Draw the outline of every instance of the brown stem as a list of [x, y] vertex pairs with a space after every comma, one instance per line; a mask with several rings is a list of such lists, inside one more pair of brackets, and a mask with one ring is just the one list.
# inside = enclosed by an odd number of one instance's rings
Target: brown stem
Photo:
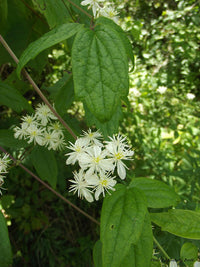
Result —
[[88, 17], [93, 18], [93, 16], [88, 13], [80, 7], [74, 3], [70, 0], [67, 0], [69, 3], [75, 7], [88, 16]]
[[24, 164], [19, 163], [17, 159], [16, 159], [11, 155], [3, 148], [0, 145], [0, 150], [5, 153], [9, 155], [9, 156], [14, 162], [28, 173], [35, 179], [43, 185], [54, 194], [56, 195], [65, 202], [75, 209], [79, 212], [83, 214], [84, 216], [88, 218], [92, 221], [98, 225], [100, 225], [100, 223], [95, 219], [91, 216], [85, 212], [68, 200], [66, 198], [56, 191], [46, 183], [43, 181], [37, 176], [23, 165]]
[[[40, 97], [53, 113], [63, 125], [66, 129], [73, 137], [75, 139], [77, 139], [77, 137], [73, 131], [69, 126], [55, 110], [44, 95], [36, 84], [31, 77], [27, 72], [27, 71], [23, 69], [23, 71], [22, 71], [24, 75], [33, 87]], [[8, 45], [2, 36], [0, 34], [0, 41], [7, 51], [11, 56], [16, 63], [18, 64], [19, 60], [18, 59], [14, 53]]]

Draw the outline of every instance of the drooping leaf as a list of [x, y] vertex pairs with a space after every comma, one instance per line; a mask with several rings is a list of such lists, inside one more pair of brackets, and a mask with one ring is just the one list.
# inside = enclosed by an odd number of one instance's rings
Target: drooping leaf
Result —
[[176, 209], [172, 209], [167, 212], [159, 213], [151, 213], [151, 220], [156, 224], [160, 226], [163, 231], [166, 231], [175, 235], [186, 238], [193, 239], [200, 239], [200, 226], [199, 228], [200, 222], [200, 213], [195, 211], [187, 210]]
[[115, 112], [120, 102], [121, 97], [126, 96], [128, 93], [129, 80], [128, 82], [128, 60], [125, 47], [120, 35], [114, 28], [109, 25], [99, 23], [92, 29], [88, 29], [84, 28], [78, 32], [75, 38], [72, 49], [72, 64], [74, 83], [75, 96], [84, 102], [93, 115], [101, 122], [109, 121]]
[[57, 163], [53, 152], [46, 149], [47, 148], [36, 146], [38, 147], [35, 147], [31, 154], [31, 158], [33, 165], [35, 168], [39, 176], [42, 180], [46, 181], [54, 188], [56, 187], [58, 170], [57, 169]]
[[153, 237], [151, 223], [149, 213], [147, 213], [146, 216], [143, 226], [142, 230], [141, 235], [138, 241], [135, 245], [131, 245], [129, 252], [127, 254], [122, 261], [121, 265], [119, 266], [134, 267], [143, 267], [143, 266], [147, 267], [151, 266], [151, 262], [153, 249]]
[[176, 206], [177, 202], [181, 199], [179, 197], [172, 188], [163, 182], [146, 178], [134, 178], [130, 184], [131, 187], [135, 187], [138, 188], [143, 191], [143, 192], [146, 196], [148, 204], [148, 207], [155, 208], [163, 208], [171, 206]]
[[186, 242], [186, 244], [185, 242], [181, 248], [180, 255], [180, 256], [183, 262], [189, 267], [193, 267], [194, 262], [197, 260], [198, 256], [198, 249], [196, 245], [190, 242]]
[[20, 140], [15, 138], [14, 135], [14, 131], [10, 129], [1, 129], [0, 132], [0, 145], [4, 147], [15, 148], [15, 149], [18, 148], [22, 148], [22, 147], [24, 148], [28, 146], [29, 144], [24, 140]]
[[45, 87], [42, 88], [46, 90], [49, 92], [50, 92], [50, 96], [55, 104], [56, 111], [61, 115], [65, 115], [63, 114], [66, 113], [67, 107], [68, 109], [74, 99], [74, 91], [73, 80], [72, 75], [70, 75], [67, 73], [65, 73], [61, 79], [52, 86], [47, 88]]
[[72, 76], [69, 76], [66, 82], [60, 89], [57, 93], [56, 95], [55, 102], [55, 107], [58, 112], [62, 115], [69, 107], [73, 101], [74, 99], [74, 91], [73, 80]]
[[104, 199], [101, 215], [100, 238], [102, 245], [102, 261], [104, 267], [111, 266], [121, 266], [122, 261], [129, 252], [132, 245], [136, 245], [140, 238], [143, 227], [145, 216], [147, 212], [146, 204], [146, 200], [144, 196], [141, 191], [135, 188], [127, 188], [121, 184], [120, 186], [116, 187], [117, 189], [112, 195], [108, 196]]
[[12, 262], [12, 254], [10, 242], [9, 238], [8, 231], [5, 219], [1, 211], [0, 212], [0, 241], [1, 239], [0, 246], [0, 266], [3, 267], [7, 267], [11, 266]]
[[102, 267], [102, 245], [100, 240], [98, 240], [95, 244], [93, 250], [93, 254], [94, 266], [97, 267]]
[[42, 51], [60, 42], [69, 38], [78, 32], [82, 26], [81, 24], [73, 23], [67, 23], [62, 25], [61, 25], [50, 31], [45, 34], [37, 40], [29, 45], [28, 47], [23, 53], [20, 58], [17, 68], [17, 74], [19, 77], [21, 69], [26, 65], [26, 64], [29, 60], [34, 58]]
[[21, 95], [19, 91], [12, 87], [2, 82], [0, 82], [0, 105], [4, 105], [9, 107], [15, 111], [18, 112], [20, 112], [25, 109], [29, 111], [32, 111], [32, 107], [29, 105], [27, 100]]

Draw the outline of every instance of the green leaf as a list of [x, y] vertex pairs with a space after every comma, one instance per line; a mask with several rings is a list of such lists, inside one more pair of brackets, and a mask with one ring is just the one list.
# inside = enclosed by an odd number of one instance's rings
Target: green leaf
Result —
[[119, 131], [119, 122], [123, 117], [121, 106], [118, 106], [116, 111], [110, 120], [106, 122], [102, 123], [93, 115], [87, 107], [88, 106], [84, 105], [85, 113], [86, 120], [88, 125], [91, 126], [95, 125], [97, 129], [101, 130], [100, 131], [104, 136], [106, 138], [109, 136], [111, 136]]
[[148, 207], [155, 208], [163, 208], [171, 206], [176, 206], [177, 202], [180, 200], [179, 196], [175, 193], [174, 189], [162, 182], [157, 180], [154, 180], [146, 178], [134, 178], [130, 184], [131, 187], [135, 187], [138, 188], [143, 191], [143, 192], [146, 196], [148, 204]]
[[29, 111], [32, 111], [32, 107], [28, 104], [28, 102], [19, 92], [19, 91], [12, 87], [2, 82], [0, 82], [0, 105], [4, 105], [9, 107], [15, 111], [18, 112], [20, 112], [25, 109]]
[[12, 254], [10, 242], [9, 238], [8, 231], [5, 218], [4, 217], [1, 211], [0, 212], [0, 241], [1, 239], [0, 246], [0, 266], [3, 267], [7, 267], [11, 266], [12, 262]]
[[7, 1], [8, 0], [1, 0], [0, 3], [0, 23], [1, 25], [6, 22], [8, 12]]
[[20, 73], [22, 69], [26, 64], [29, 60], [35, 58], [39, 53], [48, 48], [58, 43], [63, 41], [68, 38], [72, 37], [75, 34], [82, 28], [82, 24], [72, 23], [68, 23], [59, 26], [49, 32], [45, 34], [40, 38], [34, 42], [31, 43], [21, 56], [17, 67], [17, 75], [20, 76]]
[[131, 246], [136, 245], [140, 238], [146, 213], [147, 213], [146, 201], [144, 196], [141, 191], [135, 188], [126, 188], [125, 186], [119, 185], [116, 191], [104, 199], [101, 215], [100, 235], [100, 239], [102, 243], [102, 259], [104, 267], [111, 266], [121, 266], [122, 261], [129, 252]]
[[126, 34], [121, 27], [117, 25], [117, 24], [113, 22], [114, 21], [105, 17], [99, 17], [96, 22], [96, 24], [101, 23], [99, 24], [109, 25], [119, 33], [120, 37], [123, 42], [128, 57], [131, 61], [132, 63], [133, 68], [135, 64], [135, 58], [133, 53], [133, 49], [131, 44]]
[[175, 235], [186, 238], [193, 239], [200, 239], [200, 226], [199, 228], [200, 222], [200, 213], [198, 212], [187, 210], [176, 209], [172, 209], [167, 212], [159, 213], [151, 213], [151, 220], [156, 224], [160, 226], [163, 231], [166, 231]]
[[20, 148], [24, 148], [28, 146], [29, 144], [24, 140], [20, 140], [15, 138], [14, 135], [14, 131], [10, 129], [9, 130], [7, 129], [1, 129], [0, 132], [0, 145], [4, 147], [15, 148], [15, 149]]
[[35, 147], [31, 154], [31, 158], [33, 165], [41, 179], [46, 181], [54, 188], [56, 187], [58, 170], [57, 169], [57, 163], [53, 152], [46, 149], [46, 148], [37, 146], [39, 147]]
[[152, 255], [153, 251], [153, 237], [151, 223], [149, 213], [147, 213], [146, 216], [143, 226], [142, 230], [141, 235], [136, 245], [131, 245], [130, 249], [128, 253], [124, 258], [120, 266], [122, 267], [124, 266], [129, 267], [149, 267], [151, 264]]
[[50, 92], [50, 96], [55, 104], [56, 111], [61, 115], [61, 116], [65, 114], [67, 109], [72, 103], [74, 99], [74, 94], [73, 77], [67, 73], [65, 73], [61, 79], [52, 86], [47, 88], [45, 87], [42, 88], [45, 89]]
[[[70, 19], [70, 15], [68, 11], [68, 10], [62, 0], [41, 0], [36, 3], [36, 1], [33, 1], [33, 4], [34, 2], [36, 8], [44, 15], [51, 29], [61, 24], [68, 22], [66, 21]], [[66, 4], [67, 6], [67, 3]]]
[[72, 76], [73, 75], [69, 76], [65, 83], [59, 90], [56, 95], [55, 100], [55, 107], [59, 114], [62, 115], [63, 115], [72, 103], [74, 99], [74, 91], [73, 80]]
[[102, 267], [102, 244], [100, 240], [98, 240], [95, 244], [93, 250], [93, 254], [94, 266], [97, 267]]
[[181, 248], [180, 255], [180, 256], [183, 262], [189, 267], [193, 267], [193, 263], [197, 260], [198, 256], [198, 250], [197, 246], [190, 242], [186, 242], [186, 244], [185, 242]]
[[120, 104], [120, 99], [128, 94], [129, 83], [128, 72], [128, 60], [125, 47], [120, 35], [116, 30], [109, 25], [99, 24], [95, 25], [93, 30], [84, 28], [78, 32], [75, 38], [72, 49], [72, 64], [74, 83], [75, 96], [84, 102], [93, 115], [101, 122], [109, 121]]

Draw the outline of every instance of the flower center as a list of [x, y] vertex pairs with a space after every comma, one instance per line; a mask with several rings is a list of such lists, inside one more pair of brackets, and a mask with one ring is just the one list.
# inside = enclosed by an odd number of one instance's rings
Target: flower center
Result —
[[94, 156], [93, 160], [95, 163], [99, 163], [100, 159], [101, 160], [100, 156], [99, 156], [95, 158]]
[[31, 135], [34, 136], [38, 135], [37, 134], [37, 132], [36, 131], [32, 131]]
[[77, 146], [75, 150], [77, 152], [81, 152], [81, 147], [79, 146]]
[[92, 138], [93, 138], [94, 133], [93, 135], [93, 133], [89, 133], [89, 137]]
[[105, 179], [101, 181], [100, 182], [103, 187], [107, 187], [108, 183], [109, 182]]
[[115, 154], [115, 158], [118, 160], [122, 159], [124, 157], [123, 153], [119, 153], [121, 152]]

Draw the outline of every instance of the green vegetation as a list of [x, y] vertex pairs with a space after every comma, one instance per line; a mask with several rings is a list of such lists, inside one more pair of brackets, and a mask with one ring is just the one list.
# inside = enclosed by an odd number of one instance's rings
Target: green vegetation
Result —
[[[4, 47], [0, 44], [0, 146], [18, 160], [11, 163], [2, 186], [0, 200], [0, 224], [5, 256], [0, 255], [0, 267], [37, 266], [63, 267], [90, 266], [125, 266], [129, 267], [156, 266], [167, 266], [169, 259], [176, 259], [180, 266], [193, 266], [193, 262], [197, 260], [200, 247], [200, 119], [200, 49], [200, 2], [193, 0], [155, 0], [113, 1], [113, 6], [119, 13], [118, 25], [108, 18], [101, 17], [91, 21], [92, 10], [80, 5], [80, 0], [73, 0], [79, 9], [66, 0], [51, 1], [25, 0], [3, 0], [0, 4], [0, 33], [20, 60], [18, 67]], [[128, 161], [127, 165], [129, 169], [125, 180], [116, 179], [122, 184], [116, 186], [116, 191], [97, 202], [89, 203], [68, 191], [75, 166], [65, 165], [68, 148], [55, 151], [14, 138], [14, 127], [19, 126], [22, 116], [31, 115], [42, 100], [20, 70], [24, 67], [46, 97], [77, 136], [90, 129], [100, 129], [105, 139], [119, 132], [126, 136], [134, 151], [133, 161]], [[100, 226], [66, 203], [20, 167], [20, 162], [67, 199], [101, 223]], [[62, 127], [66, 144], [74, 141], [73, 136]]]

